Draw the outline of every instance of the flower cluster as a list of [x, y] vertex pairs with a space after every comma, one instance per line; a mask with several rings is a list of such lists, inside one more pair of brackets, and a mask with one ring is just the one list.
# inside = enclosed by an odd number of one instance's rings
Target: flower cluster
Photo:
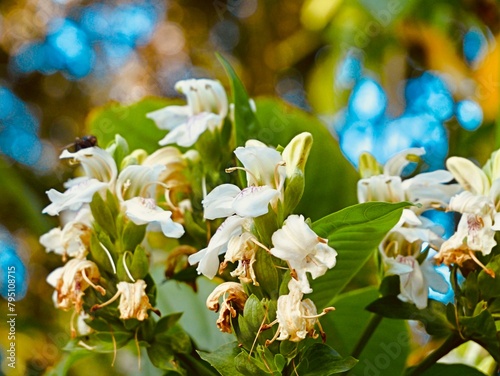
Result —
[[442, 228], [420, 214], [431, 209], [447, 209], [451, 196], [461, 190], [457, 184], [449, 184], [454, 179], [450, 172], [442, 170], [418, 174], [405, 180], [401, 176], [405, 169], [409, 167], [411, 162], [418, 162], [418, 158], [425, 153], [422, 148], [413, 148], [405, 151], [394, 156], [382, 167], [368, 154], [363, 155], [360, 161], [360, 170], [364, 176], [358, 183], [358, 198], [359, 202], [375, 201], [398, 202], [406, 201], [416, 204], [409, 209], [405, 209], [399, 222], [387, 235], [379, 247], [381, 257], [385, 266], [387, 275], [398, 275], [400, 279], [400, 292], [398, 296], [402, 301], [414, 303], [419, 309], [427, 308], [429, 286], [440, 293], [446, 293], [448, 286], [443, 277], [435, 271], [432, 260], [425, 257], [426, 253], [422, 254], [424, 247], [439, 250], [444, 241]]
[[[177, 175], [186, 165], [185, 157], [175, 148], [165, 147], [148, 156], [142, 151], [134, 152], [121, 160], [116, 157], [128, 149], [125, 141], [119, 136], [106, 150], [95, 145], [72, 152], [64, 149], [60, 158], [80, 167], [82, 175], [65, 183], [66, 190], [62, 193], [52, 189], [46, 192], [51, 202], [42, 212], [52, 215], [61, 215], [62, 227], [55, 228], [40, 237], [40, 241], [47, 251], [61, 255], [65, 264], [52, 272], [46, 280], [54, 287], [54, 303], [56, 307], [65, 310], [74, 309], [75, 314], [86, 317], [89, 323], [93, 318], [87, 314], [114, 301], [120, 295], [119, 313], [122, 319], [135, 319], [142, 321], [148, 318], [148, 310], [153, 309], [146, 291], [147, 283], [142, 279], [147, 275], [148, 265], [147, 257], [140, 245], [145, 231], [160, 231], [168, 238], [180, 238], [185, 232], [182, 224], [172, 219], [173, 211], [178, 212], [181, 208], [170, 200], [171, 191], [175, 190]], [[99, 292], [99, 297], [84, 298], [89, 287]], [[126, 241], [131, 231], [140, 234], [133, 244]], [[102, 298], [113, 291], [118, 291], [108, 303], [103, 303]], [[71, 320], [72, 333], [77, 335], [73, 324]], [[93, 310], [89, 309], [93, 302]]]
[[[290, 214], [293, 209], [288, 203], [299, 201], [287, 189], [294, 179], [303, 178], [304, 168], [312, 143], [312, 136], [306, 132], [297, 136], [280, 152], [256, 140], [248, 140], [244, 147], [239, 147], [233, 152], [244, 167], [228, 168], [227, 172], [241, 170], [246, 173], [246, 186], [242, 189], [233, 184], [222, 184], [213, 189], [203, 200], [204, 218], [211, 220], [225, 218], [205, 248], [189, 257], [190, 264], [198, 264], [197, 271], [212, 279], [218, 271], [222, 273], [229, 263], [237, 263], [237, 267], [229, 274], [240, 279], [241, 285], [231, 281], [218, 287], [207, 301], [207, 307], [216, 311], [221, 310], [217, 324], [222, 332], [232, 332], [232, 319], [244, 311], [244, 304], [251, 290], [248, 286], [252, 284], [254, 289], [267, 281], [260, 281], [254, 265], [259, 264], [260, 269], [288, 270], [291, 278], [287, 285], [289, 293], [278, 297], [275, 323], [280, 323], [274, 337], [280, 340], [300, 341], [308, 335], [316, 337], [314, 327], [318, 316], [314, 303], [309, 299], [303, 300], [303, 295], [312, 292], [307, 273], [314, 279], [321, 276], [335, 265], [337, 252], [328, 245], [328, 240], [320, 237], [311, 229], [302, 215]], [[217, 302], [221, 295], [226, 295], [221, 308]], [[221, 264], [218, 257], [224, 253], [224, 260]], [[273, 265], [264, 265], [268, 259], [273, 261]], [[264, 252], [273, 257], [259, 257]]]
[[496, 231], [500, 230], [500, 215], [497, 211], [500, 203], [500, 155], [497, 150], [482, 170], [466, 158], [452, 157], [447, 160], [447, 167], [464, 190], [452, 198], [448, 209], [460, 213], [461, 217], [456, 231], [441, 247], [436, 259], [438, 263], [443, 263], [447, 265], [455, 264], [464, 268], [469, 260], [480, 266], [492, 277], [496, 277], [493, 271], [485, 267], [477, 257], [476, 252], [483, 256], [489, 255], [496, 244], [495, 235]]

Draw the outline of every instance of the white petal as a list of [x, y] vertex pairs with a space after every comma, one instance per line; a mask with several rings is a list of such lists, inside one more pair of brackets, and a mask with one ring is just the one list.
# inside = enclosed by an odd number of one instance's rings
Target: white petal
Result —
[[159, 224], [164, 235], [171, 238], [180, 238], [184, 233], [184, 229], [181, 225], [171, 220], [172, 213], [170, 211], [166, 211], [158, 207], [152, 199], [145, 199], [141, 197], [136, 197], [123, 202], [126, 212], [126, 216], [134, 223], [138, 225], [149, 224], [147, 223]]
[[84, 170], [87, 177], [96, 179], [105, 182], [114, 182], [118, 173], [116, 164], [112, 156], [105, 150], [98, 147], [91, 147], [82, 149], [74, 153], [69, 152], [68, 150], [64, 150], [60, 156], [60, 159], [72, 159], [80, 163]]
[[155, 192], [157, 187], [155, 183], [159, 182], [159, 175], [167, 168], [163, 165], [156, 165], [152, 166], [146, 165], [130, 165], [121, 171], [116, 182], [116, 195], [120, 202], [137, 196], [146, 196], [155, 197]]
[[205, 198], [202, 202], [204, 209], [204, 218], [211, 219], [228, 217], [234, 214], [233, 201], [241, 191], [237, 186], [230, 184], [222, 184], [213, 189]]
[[148, 113], [146, 117], [153, 120], [156, 124], [159, 129], [171, 130], [185, 123], [192, 114], [188, 106], [168, 106], [161, 109]]
[[425, 148], [410, 148], [399, 153], [394, 156], [388, 160], [384, 166], [384, 175], [391, 176], [400, 176], [404, 168], [411, 162], [406, 158], [410, 155], [420, 156], [425, 154]]
[[187, 122], [177, 127], [166, 135], [159, 143], [162, 146], [174, 143], [183, 147], [190, 147], [197, 141], [200, 135], [210, 128], [216, 127], [217, 125], [221, 123], [221, 118], [217, 115], [205, 112], [188, 118]]
[[464, 189], [473, 193], [474, 194], [487, 195], [490, 189], [490, 183], [485, 173], [472, 162], [464, 158], [458, 157], [449, 157], [446, 163], [448, 169]]
[[434, 265], [430, 259], [426, 259], [421, 266], [420, 264], [422, 272], [430, 287], [434, 290], [442, 294], [446, 294], [449, 289], [449, 285], [446, 281], [443, 275], [442, 275], [436, 271]]
[[50, 215], [57, 215], [64, 210], [77, 210], [85, 203], [91, 203], [94, 193], [107, 187], [108, 187], [108, 184], [99, 181], [95, 179], [88, 179], [80, 182], [78, 185], [74, 185], [63, 193], [61, 193], [53, 189], [46, 192], [49, 198], [52, 203], [43, 209], [42, 213], [46, 213]]
[[219, 266], [218, 255], [226, 251], [228, 243], [233, 236], [239, 236], [242, 232], [242, 226], [248, 219], [237, 216], [231, 216], [226, 219], [217, 230], [213, 237], [211, 238], [207, 248], [201, 250], [195, 254], [189, 256], [188, 260], [191, 265], [198, 263], [200, 263], [197, 269], [198, 272], [210, 278], [213, 278], [217, 272]]
[[283, 161], [282, 160], [281, 154], [275, 149], [265, 146], [247, 146], [243, 147], [238, 147], [234, 152], [243, 165], [251, 173], [247, 173], [247, 179], [248, 185], [265, 185], [274, 186], [274, 178], [276, 166]]
[[233, 207], [236, 214], [243, 217], [250, 217], [254, 218], [267, 213], [269, 210], [268, 206], [271, 201], [279, 195], [279, 191], [275, 190], [268, 186], [262, 186], [256, 187], [252, 186], [243, 189], [234, 199]]

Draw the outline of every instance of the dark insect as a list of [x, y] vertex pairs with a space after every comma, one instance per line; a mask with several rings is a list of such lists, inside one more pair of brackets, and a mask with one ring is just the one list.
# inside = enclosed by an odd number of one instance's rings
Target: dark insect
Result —
[[76, 152], [82, 149], [89, 148], [94, 146], [98, 146], [98, 142], [96, 137], [92, 135], [86, 135], [81, 138], [77, 137], [74, 143], [74, 151]]

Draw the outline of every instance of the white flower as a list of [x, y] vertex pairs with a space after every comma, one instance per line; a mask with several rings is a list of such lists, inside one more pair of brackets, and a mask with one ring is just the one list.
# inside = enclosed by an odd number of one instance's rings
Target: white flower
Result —
[[284, 163], [281, 154], [276, 150], [256, 140], [248, 140], [245, 145], [245, 147], [239, 147], [235, 149], [234, 153], [243, 165], [247, 173], [247, 178], [248, 186], [259, 186], [266, 185], [278, 189], [284, 179], [286, 172], [285, 168], [282, 166]]
[[463, 213], [458, 225], [456, 232], [446, 241], [442, 245], [436, 258], [439, 263], [445, 263], [446, 265], [455, 264], [462, 266], [464, 262], [470, 259], [475, 259], [473, 252], [480, 252], [484, 255], [490, 254], [494, 246], [497, 244], [495, 240], [495, 232], [499, 230], [500, 221], [498, 218], [500, 214], [496, 212], [491, 201], [488, 197], [473, 194], [466, 191], [452, 198], [450, 205], [450, 210], [454, 210]]
[[199, 263], [197, 270], [199, 274], [202, 274], [211, 279], [216, 275], [219, 268], [219, 262], [218, 255], [223, 254], [227, 249], [229, 241], [234, 237], [240, 235], [243, 231], [243, 227], [248, 220], [244, 218], [235, 215], [227, 218], [219, 227], [216, 232], [210, 240], [208, 246], [195, 254], [189, 256], [188, 261], [192, 265]]
[[230, 184], [223, 184], [217, 187], [208, 194], [202, 202], [204, 207], [204, 217], [208, 219], [223, 218], [235, 214], [240, 216], [253, 218], [268, 213], [270, 204], [274, 208], [282, 193], [286, 172], [281, 154], [276, 150], [256, 140], [248, 140], [245, 147], [238, 147], [234, 152], [243, 165], [243, 169], [246, 171], [248, 186], [242, 190], [237, 186]]
[[158, 180], [164, 182], [173, 178], [180, 174], [178, 173], [183, 171], [187, 166], [185, 158], [179, 150], [179, 149], [175, 147], [171, 147], [167, 146], [159, 149], [150, 155], [146, 157], [142, 164], [144, 166], [148, 166], [152, 167], [158, 165], [165, 166], [165, 169], [158, 175]]
[[117, 284], [118, 294], [120, 294], [120, 300], [118, 308], [120, 312], [120, 319], [129, 319], [133, 318], [142, 321], [148, 318], [148, 310], [153, 308], [150, 303], [145, 291], [147, 286], [144, 280], [138, 280], [134, 283], [120, 282]]
[[243, 232], [241, 235], [232, 237], [228, 243], [227, 249], [221, 269], [225, 268], [228, 262], [238, 262], [238, 265], [236, 269], [229, 274], [234, 277], [238, 277], [243, 282], [248, 283], [253, 282], [254, 285], [258, 286], [259, 284], [256, 279], [255, 273], [253, 269], [253, 265], [256, 260], [256, 252], [259, 247], [255, 241], [254, 235], [248, 232]]
[[93, 178], [91, 179], [78, 179], [78, 183], [73, 185], [62, 194], [53, 188], [46, 192], [51, 202], [48, 206], [43, 209], [42, 213], [46, 213], [50, 215], [57, 215], [64, 210], [78, 210], [83, 204], [91, 202], [95, 193], [108, 187], [108, 184]]
[[231, 184], [222, 184], [209, 193], [202, 202], [204, 209], [204, 217], [208, 219], [223, 218], [236, 214], [243, 217], [249, 217], [253, 218], [265, 214], [269, 211], [268, 207], [270, 202], [279, 195], [279, 191], [268, 186], [251, 186], [243, 189]]
[[41, 244], [45, 247], [47, 252], [53, 252], [62, 256], [64, 261], [66, 256], [83, 259], [88, 252], [88, 248], [91, 229], [91, 219], [92, 217], [89, 208], [81, 208], [78, 212], [75, 218], [64, 225], [62, 229], [58, 227], [51, 230], [47, 233], [42, 235], [39, 240]]
[[287, 340], [297, 342], [302, 340], [309, 336], [316, 338], [314, 327], [317, 322], [318, 313], [314, 304], [310, 299], [306, 299], [302, 300], [303, 294], [301, 287], [292, 277], [288, 285], [289, 289], [289, 294], [280, 296], [277, 303], [277, 321], [279, 325], [277, 330], [278, 340]]
[[164, 145], [171, 143], [176, 143], [181, 146], [188, 147], [193, 145], [201, 134], [208, 129], [213, 129], [221, 125], [228, 112], [228, 103], [226, 94], [221, 84], [217, 81], [205, 79], [192, 79], [177, 82], [175, 89], [186, 96], [187, 102], [187, 106], [168, 106], [162, 109], [147, 114], [147, 117], [153, 120], [160, 129], [166, 129], [171, 131], [159, 144]]
[[48, 275], [47, 282], [55, 288], [53, 299], [56, 307], [65, 310], [67, 310], [74, 306], [76, 312], [80, 312], [82, 308], [84, 292], [90, 285], [104, 296], [105, 290], [100, 286], [94, 284], [100, 280], [100, 274], [96, 264], [92, 261], [79, 259], [71, 259], [62, 267], [57, 268]]
[[442, 206], [446, 206], [452, 196], [460, 191], [460, 187], [456, 184], [447, 184], [453, 179], [453, 175], [449, 171], [441, 170], [419, 174], [412, 178], [403, 181], [400, 175], [404, 169], [410, 162], [407, 158], [411, 155], [419, 156], [425, 153], [422, 148], [412, 148], [399, 153], [388, 161], [384, 167], [382, 174], [358, 180], [358, 200], [360, 203], [372, 201], [396, 202], [409, 201], [416, 203], [421, 203], [421, 207], [412, 207], [413, 211], [422, 212], [436, 205]]
[[221, 124], [222, 120], [220, 116], [210, 113], [202, 113], [200, 114], [191, 116], [182, 126], [179, 126], [170, 131], [163, 139], [159, 141], [159, 144], [163, 146], [175, 143], [176, 144], [183, 147], [189, 147], [193, 145], [203, 133], [207, 130], [213, 131]]
[[138, 196], [147, 196], [154, 197], [156, 190], [156, 183], [158, 182], [160, 174], [167, 168], [162, 165], [155, 165], [151, 166], [147, 165], [130, 165], [123, 169], [119, 174], [116, 185], [116, 195], [119, 200], [122, 201]]
[[94, 305], [90, 311], [94, 311], [110, 304], [120, 298], [118, 309], [120, 313], [120, 319], [137, 319], [138, 321], [142, 321], [148, 318], [148, 310], [152, 310], [159, 315], [161, 315], [159, 311], [153, 308], [145, 291], [147, 286], [146, 282], [140, 279], [132, 283], [122, 281], [117, 284], [117, 292], [112, 298], [102, 304]]
[[136, 197], [123, 202], [126, 216], [134, 223], [138, 225], [150, 224], [151, 227], [159, 226], [164, 235], [171, 238], [180, 238], [184, 233], [184, 228], [178, 223], [172, 221], [171, 217], [172, 213], [170, 211], [166, 211], [157, 206], [154, 199], [150, 199], [141, 197]]
[[102, 182], [114, 183], [117, 176], [117, 167], [115, 162], [111, 155], [107, 151], [97, 147], [83, 148], [73, 154], [67, 150], [64, 150], [60, 156], [60, 159], [71, 159], [71, 163], [76, 164], [80, 163], [85, 172], [86, 177], [96, 179]]
[[[239, 312], [243, 312], [244, 306], [248, 297], [241, 284], [233, 282], [224, 282], [215, 288], [213, 292], [208, 297], [206, 301], [207, 308], [213, 311], [218, 312], [220, 308], [219, 318], [216, 323], [220, 331], [230, 333], [232, 332], [232, 327], [231, 320], [235, 318]], [[219, 300], [222, 295], [223, 299], [222, 305], [219, 304]]]
[[337, 252], [332, 248], [328, 246], [328, 240], [320, 237], [306, 224], [302, 215], [290, 215], [285, 221], [283, 227], [275, 232], [272, 237], [272, 242], [274, 246], [270, 251], [272, 255], [288, 262], [293, 276], [295, 274], [299, 282], [303, 293], [310, 293], [312, 290], [309, 285], [306, 272], [309, 272], [314, 279], [322, 275], [336, 264], [336, 260]]
[[442, 276], [434, 268], [431, 262], [427, 259], [421, 266], [413, 256], [405, 256], [399, 255], [395, 258], [385, 257], [384, 261], [387, 266], [387, 275], [399, 275], [400, 279], [400, 293], [398, 297], [401, 301], [414, 303], [418, 309], [423, 309], [427, 307], [429, 286], [435, 290], [444, 294], [448, 289], [448, 285]]

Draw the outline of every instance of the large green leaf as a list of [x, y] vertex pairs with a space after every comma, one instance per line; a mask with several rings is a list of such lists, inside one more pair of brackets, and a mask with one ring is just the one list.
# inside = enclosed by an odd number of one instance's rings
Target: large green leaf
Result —
[[[407, 325], [403, 320], [383, 319], [359, 356], [359, 361], [350, 374], [355, 375], [400, 375], [405, 367], [406, 359], [409, 353], [410, 337]], [[332, 303], [336, 310], [329, 313], [320, 319], [322, 326], [326, 333], [327, 344], [336, 349], [343, 357], [351, 354], [371, 318], [372, 314], [366, 311], [364, 307], [374, 300], [380, 295], [375, 286], [339, 295]]]
[[158, 143], [165, 135], [166, 131], [158, 129], [154, 122], [146, 117], [146, 114], [169, 105], [178, 104], [178, 101], [150, 97], [142, 100], [134, 104], [128, 106], [117, 103], [111, 103], [93, 110], [86, 119], [86, 128], [87, 132], [97, 137], [100, 146], [104, 147], [110, 142], [115, 140], [115, 135], [120, 134], [128, 143], [130, 150], [139, 149], [143, 149], [150, 153], [158, 149]]
[[260, 127], [256, 132], [248, 132], [248, 137], [257, 139], [267, 144], [286, 146], [292, 138], [298, 134], [307, 131], [313, 135], [313, 143], [305, 170], [305, 189], [301, 200], [295, 211], [315, 220], [340, 209], [357, 202], [356, 193], [356, 186], [358, 175], [355, 170], [347, 161], [341, 152], [337, 142], [319, 119], [299, 109], [286, 104], [279, 100], [268, 98], [258, 98], [256, 102], [257, 108], [257, 116]]
[[318, 307], [323, 309], [339, 293], [356, 274], [370, 257], [385, 235], [399, 220], [404, 207], [411, 204], [404, 202], [400, 203], [370, 202], [352, 206], [323, 218], [313, 223], [313, 230], [320, 236], [328, 239], [329, 243], [338, 253], [336, 265], [323, 276], [313, 281], [312, 286], [313, 290], [312, 297]]

